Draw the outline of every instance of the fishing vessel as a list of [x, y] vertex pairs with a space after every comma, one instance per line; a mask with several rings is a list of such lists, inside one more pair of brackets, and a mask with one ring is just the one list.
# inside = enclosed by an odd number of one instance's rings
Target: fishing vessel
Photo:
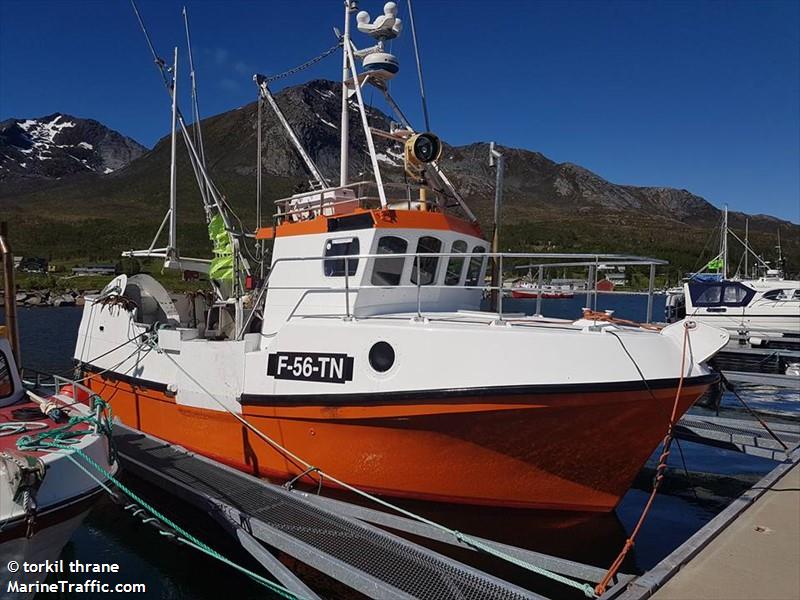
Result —
[[[110, 453], [109, 442], [105, 432], [94, 427], [98, 414], [74, 399], [80, 395], [85, 400], [92, 394], [79, 384], [67, 384], [51, 393], [40, 388], [26, 389], [16, 367], [10, 345], [0, 330], [0, 561], [7, 573], [3, 583], [3, 592], [10, 592], [10, 582], [20, 586], [19, 591], [9, 595], [18, 598], [33, 598], [36, 589], [28, 586], [44, 580], [48, 574], [42, 570], [28, 571], [22, 565], [55, 560], [102, 493], [105, 478], [101, 475], [93, 477], [69, 456], [78, 450], [112, 475], [118, 468]], [[57, 433], [70, 449], [63, 451], [37, 444], [37, 440], [56, 439]], [[11, 567], [14, 562], [18, 570]]]
[[[185, 142], [199, 181], [215, 257], [204, 260], [181, 256], [176, 241], [175, 162], [173, 158], [167, 246], [126, 253], [163, 258], [166, 268], [201, 270], [210, 276], [209, 294], [174, 295], [146, 274], [116, 277], [99, 295], [86, 298], [75, 351], [79, 371], [126, 425], [255, 475], [282, 481], [299, 479], [334, 485], [315, 471], [322, 470], [362, 490], [387, 496], [480, 505], [594, 511], [612, 510], [665, 433], [674, 405], [680, 416], [718, 377], [705, 363], [729, 339], [726, 332], [700, 323], [680, 322], [659, 330], [590, 317], [567, 321], [482, 310], [488, 265], [511, 257], [486, 251], [489, 247], [476, 218], [439, 162], [442, 144], [432, 132], [414, 129], [390, 93], [388, 83], [399, 71], [399, 61], [387, 44], [401, 33], [401, 20], [392, 1], [375, 20], [349, 0], [337, 46], [343, 55], [340, 134], [341, 160], [337, 183], [331, 182], [302, 144], [270, 91], [270, 77], [255, 76], [263, 106], [272, 109], [311, 174], [310, 190], [278, 200], [272, 224], [250, 232], [235, 217], [205, 168], [200, 136], [186, 126], [176, 102], [177, 49], [171, 71], [165, 71], [172, 104], [173, 157], [178, 136]], [[401, 148], [407, 182], [385, 180], [374, 141], [387, 138]], [[398, 123], [387, 132], [370, 126], [363, 92], [369, 85], [382, 95]], [[350, 125], [362, 127], [372, 176], [362, 180], [350, 178]], [[354, 16], [357, 30], [372, 40], [372, 46], [357, 49], [350, 31]]]

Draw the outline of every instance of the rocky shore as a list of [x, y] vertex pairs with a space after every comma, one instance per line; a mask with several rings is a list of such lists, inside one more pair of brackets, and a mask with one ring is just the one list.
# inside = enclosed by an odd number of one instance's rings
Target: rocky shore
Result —
[[[17, 306], [30, 307], [57, 307], [80, 306], [84, 305], [84, 296], [99, 293], [99, 290], [78, 290], [74, 289], [60, 290], [54, 290], [45, 289], [41, 290], [21, 290], [16, 293], [15, 301]], [[5, 298], [4, 293], [0, 289], [0, 307], [5, 306]]]

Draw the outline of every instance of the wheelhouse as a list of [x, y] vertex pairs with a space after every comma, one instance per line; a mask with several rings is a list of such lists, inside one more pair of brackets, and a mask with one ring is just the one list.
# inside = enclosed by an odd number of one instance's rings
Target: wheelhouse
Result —
[[[295, 197], [280, 201], [275, 227], [257, 233], [260, 239], [274, 239], [273, 253], [265, 311], [265, 333], [276, 331], [282, 322], [291, 317], [330, 314], [360, 316], [416, 311], [422, 303], [435, 312], [479, 308], [487, 265], [488, 244], [476, 224], [443, 212], [436, 203], [424, 204], [393, 201], [394, 208], [364, 208], [369, 196], [346, 193], [338, 201], [336, 195], [308, 194], [300, 203]], [[309, 202], [308, 197], [316, 197], [317, 203]]]

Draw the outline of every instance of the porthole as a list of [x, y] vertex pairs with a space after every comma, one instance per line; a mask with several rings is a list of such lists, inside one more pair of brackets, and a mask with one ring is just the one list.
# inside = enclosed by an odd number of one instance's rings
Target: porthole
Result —
[[390, 344], [383, 341], [381, 341], [374, 344], [369, 351], [369, 363], [374, 370], [381, 373], [388, 371], [393, 366], [395, 359], [395, 354], [394, 350]]

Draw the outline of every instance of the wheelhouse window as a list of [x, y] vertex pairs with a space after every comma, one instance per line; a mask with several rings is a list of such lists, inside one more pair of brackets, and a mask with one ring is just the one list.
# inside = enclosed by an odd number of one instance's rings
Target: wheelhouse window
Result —
[[[374, 263], [371, 280], [372, 285], [381, 286], [398, 286], [400, 282], [405, 262], [405, 257], [389, 257], [385, 258], [375, 258]], [[376, 254], [403, 254], [407, 253], [407, 241], [401, 238], [393, 236], [385, 236], [379, 239]]]
[[693, 282], [689, 284], [689, 290], [693, 305], [700, 307], [709, 307], [720, 306], [737, 307], [746, 306], [755, 294], [753, 290], [739, 283], [731, 282], [715, 282], [711, 283], [701, 282]]
[[[439, 260], [438, 256], [419, 256], [414, 259], [412, 267], [411, 280], [412, 284], [429, 285], [435, 283]], [[441, 253], [442, 242], [437, 238], [427, 236], [419, 238], [416, 251], [417, 254], [432, 254]]]
[[[486, 259], [478, 256], [474, 256], [470, 259], [465, 284], [467, 286], [475, 286], [479, 285], [480, 278], [484, 263]], [[486, 253], [486, 248], [482, 246], [477, 246], [473, 249], [473, 253]]]
[[5, 398], [10, 396], [13, 392], [13, 385], [11, 375], [11, 371], [8, 360], [4, 353], [0, 351], [0, 398]]
[[[358, 238], [351, 237], [347, 238], [343, 238], [328, 240], [325, 246], [325, 257], [337, 257], [357, 255], [360, 253], [360, 246]], [[341, 277], [345, 276], [345, 266], [347, 262], [347, 276], [354, 276], [358, 267], [358, 259], [351, 259], [346, 261], [344, 258], [335, 258], [337, 259], [324, 260], [324, 274], [328, 277]]]
[[[465, 262], [465, 257], [458, 257], [452, 256], [447, 259], [447, 265], [445, 277], [445, 285], [451, 286], [458, 285], [460, 282]], [[467, 249], [467, 243], [462, 240], [457, 240], [453, 242], [451, 250], [452, 253], [466, 253]]]

